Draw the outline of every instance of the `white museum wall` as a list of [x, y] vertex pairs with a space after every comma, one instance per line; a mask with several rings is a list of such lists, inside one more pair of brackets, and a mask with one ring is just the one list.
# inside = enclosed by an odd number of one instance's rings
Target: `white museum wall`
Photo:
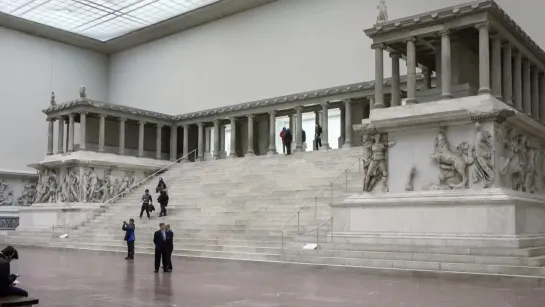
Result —
[[[108, 58], [103, 55], [36, 37], [0, 27], [0, 83], [2, 87], [3, 110], [0, 122], [0, 128], [3, 144], [0, 148], [0, 168], [14, 170], [28, 170], [27, 165], [33, 163], [41, 161], [46, 153], [47, 135], [47, 126], [46, 117], [41, 111], [49, 106], [50, 95], [51, 91], [55, 91], [57, 103], [78, 98], [80, 85], [86, 85], [89, 98], [103, 100], [107, 99], [108, 75]], [[55, 151], [57, 143], [55, 139]], [[79, 135], [76, 130], [75, 136]]]

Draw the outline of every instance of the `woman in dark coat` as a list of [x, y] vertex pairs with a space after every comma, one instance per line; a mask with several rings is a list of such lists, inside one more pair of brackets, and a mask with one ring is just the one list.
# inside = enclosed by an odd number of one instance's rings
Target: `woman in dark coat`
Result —
[[160, 193], [162, 191], [167, 189], [166, 183], [165, 183], [161, 177], [160, 176], [159, 181], [156, 188], [156, 193]]

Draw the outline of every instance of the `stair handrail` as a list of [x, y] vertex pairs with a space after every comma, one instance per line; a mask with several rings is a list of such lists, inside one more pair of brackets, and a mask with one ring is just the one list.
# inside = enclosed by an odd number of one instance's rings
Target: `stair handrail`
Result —
[[[337, 176], [327, 184], [327, 188], [322, 189], [317, 193], [302, 206], [297, 209], [295, 213], [290, 216], [281, 226], [282, 246], [282, 252], [284, 248], [284, 234], [285, 232], [284, 227], [296, 216], [298, 217], [297, 222], [297, 233], [307, 233], [305, 232], [300, 232], [300, 215], [301, 211], [308, 207], [313, 200], [315, 204], [315, 216], [317, 216], [317, 203], [316, 198], [329, 189], [331, 189], [331, 201], [333, 197], [332, 192], [332, 187], [333, 183], [343, 175], [348, 176], [348, 170], [358, 162], [359, 164], [358, 168], [361, 175], [362, 170], [362, 166], [361, 162], [362, 162], [363, 155], [361, 155], [346, 168]], [[336, 213], [325, 220], [318, 228], [322, 226], [326, 222], [333, 217]], [[348, 180], [346, 180], [346, 184], [345, 188], [347, 191]]]
[[[184, 155], [166, 166], [158, 170], [152, 174], [143, 179], [137, 183], [133, 184], [121, 192], [105, 201], [104, 204], [98, 207], [95, 207], [84, 213], [82, 217], [78, 223], [80, 223], [85, 220], [88, 220], [88, 216], [96, 211], [100, 209], [106, 209], [109, 205], [115, 201], [121, 196], [140, 186], [142, 184], [153, 178], [186, 158], [188, 158], [197, 152], [197, 149], [195, 149]], [[71, 223], [68, 223], [64, 225], [53, 225], [53, 228], [65, 227], [71, 225]], [[196, 161], [196, 155], [195, 158]]]

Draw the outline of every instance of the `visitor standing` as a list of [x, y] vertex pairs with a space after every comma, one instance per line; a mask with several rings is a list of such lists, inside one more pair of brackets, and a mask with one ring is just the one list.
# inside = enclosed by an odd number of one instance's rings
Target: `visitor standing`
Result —
[[168, 223], [165, 227], [165, 228], [167, 232], [167, 245], [166, 249], [167, 255], [167, 270], [172, 271], [172, 269], [173, 269], [171, 256], [173, 251], [173, 246], [174, 234], [171, 229], [169, 224]]
[[23, 289], [13, 286], [14, 281], [16, 280], [18, 275], [11, 274], [10, 269], [10, 262], [14, 259], [18, 259], [18, 251], [11, 246], [8, 246], [0, 252], [0, 297], [17, 296], [28, 297], [28, 292]]
[[126, 258], [124, 259], [130, 260], [134, 259], [134, 252], [135, 232], [135, 228], [134, 219], [130, 219], [128, 225], [125, 220], [123, 223], [122, 230], [125, 231], [125, 236], [124, 240], [127, 241], [128, 254]]
[[163, 179], [162, 178], [161, 176], [159, 179], [159, 181], [156, 187], [156, 193], [159, 193], [164, 190], [166, 191], [167, 187], [167, 186]]
[[140, 215], [140, 219], [142, 218], [144, 210], [146, 212], [148, 219], [151, 219], [149, 211], [150, 210], [149, 206], [152, 205], [152, 198], [150, 194], [148, 188], [147, 190], [146, 188], [145, 193], [142, 197], [142, 203]]
[[283, 142], [286, 149], [286, 155], [290, 155], [291, 153], [291, 143], [293, 139], [292, 134], [290, 128], [286, 129], [286, 133], [285, 133]]
[[285, 139], [284, 141], [287, 128], [283, 127], [280, 133], [280, 137], [282, 142], [283, 152], [283, 154], [286, 154], [286, 148]]
[[318, 124], [316, 124], [315, 129], [315, 149], [318, 150], [319, 150], [320, 147], [322, 147], [321, 137], [322, 133], [322, 129], [320, 125]]
[[302, 130], [302, 150], [305, 151], [306, 151], [307, 146], [306, 145], [306, 134], [305, 130]]
[[160, 206], [160, 212], [159, 217], [166, 216], [167, 216], [167, 213], [166, 208], [168, 204], [169, 198], [168, 193], [167, 195], [166, 190], [162, 190], [161, 189], [160, 194], [157, 200]]
[[155, 259], [154, 268], [155, 268], [154, 272], [157, 273], [160, 267], [161, 262], [162, 260], [164, 272], [168, 272], [167, 257], [166, 249], [167, 245], [167, 234], [165, 228], [165, 224], [160, 222], [159, 226], [159, 230], [154, 233], [153, 242], [155, 246]]

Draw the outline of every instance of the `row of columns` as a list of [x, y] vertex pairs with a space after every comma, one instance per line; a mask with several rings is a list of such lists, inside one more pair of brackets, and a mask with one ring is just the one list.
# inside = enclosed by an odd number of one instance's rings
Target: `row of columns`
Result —
[[[48, 118], [48, 136], [47, 155], [53, 155], [54, 139], [54, 123], [58, 122], [57, 138], [58, 144], [56, 154], [64, 154], [64, 127], [67, 122], [68, 138], [66, 152], [74, 152], [75, 114], [54, 118]], [[351, 99], [343, 100], [344, 108], [344, 147], [351, 147], [352, 126]], [[276, 147], [276, 111], [270, 111], [269, 116], [269, 141], [268, 154], [277, 154]], [[303, 151], [302, 132], [302, 119], [303, 107], [295, 107], [295, 121], [297, 122], [295, 131], [296, 151]], [[326, 102], [320, 105], [323, 120], [321, 124], [322, 130], [322, 148], [330, 149], [328, 142], [328, 112], [329, 106]], [[250, 156], [254, 155], [254, 124], [255, 118], [253, 114], [246, 115], [248, 123], [248, 146], [245, 155]], [[99, 114], [98, 152], [105, 152], [106, 115]], [[197, 123], [198, 133], [197, 160], [204, 160], [205, 147], [204, 143], [205, 123]], [[170, 160], [175, 161], [177, 157], [178, 125], [172, 125], [170, 136]], [[87, 112], [79, 112], [80, 122], [80, 138], [79, 150], [86, 150], [86, 132]], [[125, 144], [126, 118], [118, 118], [119, 126], [119, 146], [118, 151], [119, 155], [125, 155]], [[236, 157], [236, 117], [231, 117], [230, 157]], [[138, 157], [144, 157], [144, 135], [145, 121], [139, 121], [138, 146]], [[156, 159], [162, 159], [162, 124], [156, 124]], [[188, 160], [189, 136], [190, 124], [183, 124], [183, 135], [183, 160]], [[219, 149], [221, 145], [221, 130], [220, 119], [213, 122], [215, 148]], [[214, 150], [214, 159], [220, 159], [220, 151]]]
[[[490, 28], [488, 22], [477, 24], [479, 43], [479, 94], [491, 94], [529, 115], [545, 123], [545, 78], [544, 74], [537, 65], [533, 65], [529, 60], [524, 60], [521, 51], [514, 53], [509, 42], [503, 42], [500, 36], [496, 34], [490, 40]], [[452, 99], [451, 39], [449, 30], [445, 30], [438, 33], [441, 38], [441, 52], [440, 57], [441, 73], [438, 77], [441, 81], [441, 99]], [[412, 37], [406, 40], [407, 80], [407, 104], [419, 103], [416, 97], [416, 51], [415, 46], [416, 38]], [[385, 108], [384, 91], [383, 52], [386, 47], [385, 43], [371, 46], [375, 49], [375, 99], [374, 108]], [[392, 62], [392, 95], [391, 106], [397, 106], [401, 105], [399, 62], [401, 55], [393, 51], [390, 55]]]

